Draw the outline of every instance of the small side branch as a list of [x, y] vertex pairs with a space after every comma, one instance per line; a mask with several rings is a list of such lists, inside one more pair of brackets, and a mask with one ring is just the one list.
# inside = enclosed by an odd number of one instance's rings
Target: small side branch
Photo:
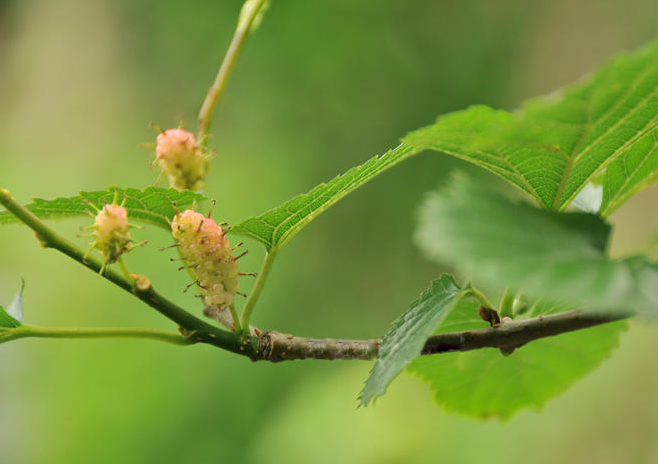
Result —
[[[467, 351], [485, 348], [498, 348], [505, 354], [510, 354], [516, 349], [535, 340], [595, 326], [627, 318], [630, 315], [591, 315], [579, 309], [560, 313], [523, 320], [506, 322], [498, 326], [466, 331], [434, 335], [428, 338], [420, 355], [426, 355], [456, 351]], [[257, 360], [264, 360], [274, 362], [307, 358], [331, 360], [338, 359], [353, 359], [370, 360], [377, 357], [381, 341], [376, 339], [364, 340], [311, 339], [274, 332], [262, 332], [259, 337]]]
[[425, 355], [455, 351], [467, 351], [484, 348], [499, 348], [504, 354], [509, 354], [515, 349], [535, 340], [573, 331], [580, 330], [630, 317], [630, 315], [593, 315], [580, 310], [573, 310], [564, 312], [517, 321], [506, 322], [498, 326], [466, 331], [434, 335], [428, 338], [420, 354]]

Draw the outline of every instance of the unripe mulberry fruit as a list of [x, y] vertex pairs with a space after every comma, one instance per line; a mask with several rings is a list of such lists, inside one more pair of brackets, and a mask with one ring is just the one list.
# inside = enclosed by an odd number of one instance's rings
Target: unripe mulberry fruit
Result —
[[87, 203], [97, 211], [96, 215], [90, 212], [90, 214], [94, 219], [94, 225], [82, 229], [93, 229], [91, 235], [94, 239], [94, 241], [84, 257], [85, 261], [89, 254], [94, 248], [98, 249], [103, 256], [104, 262], [100, 272], [102, 274], [107, 264], [111, 264], [117, 262], [121, 255], [129, 251], [134, 248], [130, 235], [129, 228], [136, 227], [128, 223], [128, 213], [123, 203], [120, 206], [117, 202], [118, 196], [118, 191], [115, 191], [115, 197], [113, 203], [104, 205], [100, 210], [90, 202]]
[[189, 264], [187, 266], [194, 278], [206, 305], [219, 308], [227, 307], [233, 304], [235, 296], [238, 292], [239, 276], [237, 259], [233, 257], [231, 248], [224, 229], [212, 219], [192, 210], [187, 210], [182, 213], [177, 213], [171, 222], [172, 234], [177, 243], [181, 257]]
[[98, 212], [95, 218], [94, 229], [95, 246], [103, 255], [108, 263], [115, 263], [118, 257], [128, 250], [130, 245], [130, 235], [128, 223], [128, 215], [127, 211], [123, 206], [111, 204], [107, 204]]
[[168, 176], [170, 187], [180, 190], [198, 190], [203, 188], [207, 169], [207, 156], [197, 143], [193, 134], [181, 128], [164, 130], [157, 136], [156, 151], [156, 159], [163, 173]]

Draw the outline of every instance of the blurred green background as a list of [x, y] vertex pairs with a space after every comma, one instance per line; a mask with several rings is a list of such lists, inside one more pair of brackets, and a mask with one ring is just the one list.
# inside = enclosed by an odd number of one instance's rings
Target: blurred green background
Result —
[[[428, 387], [403, 374], [374, 407], [355, 409], [357, 396], [371, 363], [308, 361], [277, 365], [257, 364], [207, 346], [177, 347], [145, 341], [69, 341], [25, 340], [0, 346], [0, 463], [264, 462], [365, 463], [658, 462], [658, 369], [654, 360], [656, 327], [634, 324], [611, 359], [540, 412], [523, 412], [505, 424], [445, 414], [433, 405]], [[214, 216], [232, 223], [263, 211], [397, 144], [398, 138], [443, 113], [480, 102], [512, 110], [524, 98], [551, 91], [580, 77], [617, 51], [634, 48], [658, 35], [658, 8], [653, 0], [553, 0], [331, 1], [274, 0], [259, 31], [249, 39], [215, 115], [211, 145], [219, 151], [210, 172], [207, 194], [218, 201]], [[173, 0], [0, 0], [0, 184], [25, 203], [33, 196], [49, 198], [113, 185], [144, 187], [158, 176], [147, 168], [153, 153], [138, 146], [155, 138], [148, 121], [170, 128], [180, 116], [193, 129], [195, 115], [229, 41], [240, 6], [239, 1]], [[425, 261], [411, 243], [415, 209], [423, 195], [454, 169], [472, 170], [466, 163], [428, 152], [381, 176], [320, 217], [282, 251], [254, 316], [257, 326], [317, 337], [377, 337], [442, 269]], [[130, 325], [172, 328], [161, 316], [58, 253], [42, 250], [25, 227], [0, 227], [0, 302], [9, 302], [23, 276], [26, 280], [25, 319], [31, 324], [58, 326]], [[195, 310], [198, 301], [181, 292], [187, 281], [156, 247], [170, 243], [166, 233], [151, 229], [134, 235], [151, 239], [150, 246], [127, 256], [130, 269], [147, 275], [174, 300]], [[656, 191], [649, 189], [616, 213], [615, 253], [627, 252], [647, 240], [658, 227]], [[263, 256], [262, 246], [252, 243], [241, 268], [256, 271]], [[84, 221], [56, 222], [55, 228], [72, 236]]]

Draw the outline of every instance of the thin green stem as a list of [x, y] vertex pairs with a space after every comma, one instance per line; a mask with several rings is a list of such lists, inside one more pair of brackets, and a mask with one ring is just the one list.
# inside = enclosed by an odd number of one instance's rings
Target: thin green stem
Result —
[[249, 33], [254, 21], [266, 0], [246, 0], [242, 8], [241, 14], [231, 42], [214, 81], [208, 92], [200, 110], [198, 117], [198, 128], [197, 139], [200, 143], [204, 144], [210, 128], [212, 114], [219, 98], [223, 91], [242, 47]]
[[24, 325], [6, 330], [6, 338], [0, 338], [0, 342], [12, 339], [27, 338], [31, 337], [36, 338], [63, 338], [70, 339], [93, 338], [125, 338], [146, 339], [164, 342], [179, 345], [189, 345], [197, 343], [193, 340], [177, 333], [154, 329], [144, 328], [114, 328], [110, 327], [96, 328], [49, 328]]
[[[178, 324], [182, 330], [196, 341], [203, 342], [243, 355], [254, 357], [256, 353], [256, 347], [254, 343], [245, 344], [238, 335], [209, 324], [184, 310], [155, 291], [152, 287], [149, 279], [144, 276], [134, 275], [135, 279], [131, 282], [113, 268], [108, 267], [101, 276], [128, 292], [134, 295], [169, 319]], [[98, 259], [91, 257], [85, 258], [83, 251], [72, 243], [59, 235], [13, 198], [8, 190], [0, 188], [0, 203], [25, 224], [36, 232], [38, 238], [44, 247], [58, 250], [96, 273], [100, 271], [102, 264]]]
[[486, 297], [481, 291], [474, 287], [470, 286], [464, 296], [470, 296], [474, 298], [484, 307], [493, 309], [493, 307]]
[[241, 328], [242, 326], [248, 335], [249, 333], [249, 322], [256, 303], [264, 286], [278, 251], [276, 246], [269, 251], [265, 257], [253, 288], [252, 289], [243, 308], [240, 322]]

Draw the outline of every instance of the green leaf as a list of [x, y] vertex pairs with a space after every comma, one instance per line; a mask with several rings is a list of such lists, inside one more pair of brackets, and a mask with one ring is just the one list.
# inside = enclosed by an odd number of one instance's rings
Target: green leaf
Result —
[[[205, 199], [203, 195], [189, 191], [180, 191], [155, 187], [148, 187], [143, 190], [130, 188], [122, 189], [117, 187], [119, 202], [126, 198], [125, 208], [127, 208], [130, 220], [158, 226], [168, 230], [169, 226], [167, 218], [172, 219], [175, 213], [173, 203], [177, 203], [179, 209], [183, 210], [191, 207], [194, 200], [201, 201]], [[87, 200], [100, 209], [105, 204], [112, 204], [115, 194], [115, 187], [104, 191], [80, 192], [79, 196], [49, 200], [35, 198], [32, 203], [26, 206], [33, 214], [42, 219], [63, 219], [73, 217], [85, 217], [92, 208], [83, 200]], [[7, 211], [2, 211], [0, 215], [0, 224], [17, 222], [17, 218]]]
[[282, 205], [259, 216], [250, 218], [232, 228], [232, 232], [253, 238], [263, 243], [268, 250], [282, 247], [297, 233], [320, 214], [344, 197], [382, 172], [419, 151], [406, 145], [400, 145], [381, 156], [377, 156], [360, 166], [354, 167], [343, 175], [335, 178], [330, 182], [320, 184], [308, 193], [296, 196]]
[[[524, 408], [540, 409], [550, 399], [564, 392], [568, 387], [598, 366], [618, 345], [619, 336], [627, 327], [625, 320], [536, 340], [516, 350], [511, 354], [505, 357], [498, 349], [488, 348], [466, 352], [450, 352], [418, 357], [406, 369], [430, 384], [437, 403], [448, 411], [479, 417], [492, 417], [507, 419]], [[477, 303], [463, 300], [451, 312], [440, 326], [438, 333], [442, 333], [481, 328], [488, 325], [477, 317]], [[528, 317], [558, 312], [568, 308], [540, 303]]]
[[533, 196], [543, 207], [558, 210], [567, 207], [579, 191], [603, 169], [609, 165], [603, 184], [605, 190], [603, 211], [607, 214], [629, 196], [655, 178], [658, 166], [658, 152], [656, 148], [658, 135], [658, 41], [634, 53], [622, 55], [612, 60], [586, 80], [552, 95], [527, 101], [517, 112], [497, 111], [485, 106], [476, 106], [440, 117], [435, 124], [411, 133], [402, 142], [415, 148], [434, 149], [459, 157], [490, 170]]
[[478, 106], [441, 116], [434, 125], [422, 128], [407, 135], [400, 146], [355, 168], [325, 184], [320, 184], [308, 193], [297, 196], [280, 206], [243, 222], [233, 228], [233, 232], [253, 238], [263, 243], [268, 250], [281, 247], [305, 226], [325, 210], [372, 178], [406, 158], [422, 150], [433, 149], [459, 157], [491, 171], [530, 194], [544, 207], [557, 210], [567, 207], [583, 187], [609, 165], [603, 184], [605, 188], [603, 210], [606, 214], [658, 175], [658, 155], [654, 138], [658, 138], [658, 41], [632, 54], [622, 55], [612, 60], [588, 79], [553, 95], [529, 100], [515, 113]]
[[22, 316], [22, 297], [25, 285], [23, 278], [21, 281], [21, 286], [19, 291], [9, 305], [6, 310], [0, 305], [0, 327], [13, 328], [21, 326]]
[[366, 406], [378, 396], [383, 395], [388, 385], [405, 367], [412, 360], [419, 356], [427, 338], [463, 294], [453, 277], [447, 274], [443, 274], [410, 305], [410, 309], [395, 320], [383, 339], [379, 351], [379, 356], [360, 395], [360, 404]]
[[594, 214], [580, 213], [561, 213], [539, 209], [531, 205], [512, 201], [485, 189], [462, 176], [457, 176], [442, 193], [430, 195], [420, 211], [420, 223], [416, 235], [417, 242], [428, 257], [442, 264], [450, 263], [467, 272], [471, 272], [476, 281], [498, 288], [513, 287], [536, 297], [544, 297], [597, 311], [638, 312], [651, 317], [658, 315], [658, 265], [638, 256], [622, 260], [612, 260], [606, 256], [606, 247], [610, 227], [604, 220]]

